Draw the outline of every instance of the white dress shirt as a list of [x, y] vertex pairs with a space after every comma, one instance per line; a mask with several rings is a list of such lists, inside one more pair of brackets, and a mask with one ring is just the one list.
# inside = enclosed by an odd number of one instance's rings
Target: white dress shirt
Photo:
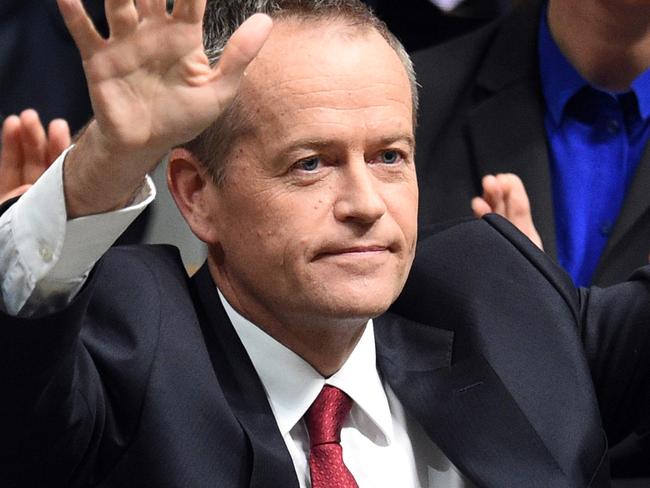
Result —
[[155, 197], [155, 188], [148, 175], [142, 188], [129, 207], [112, 212], [67, 220], [62, 174], [63, 162], [69, 149], [64, 152], [23, 196], [0, 217], [0, 288], [2, 295], [1, 307], [10, 315], [31, 316], [42, 315], [64, 307], [82, 286], [95, 263]]
[[352, 398], [353, 406], [340, 434], [344, 461], [360, 487], [377, 487], [470, 488], [470, 484], [465, 481], [443, 453], [432, 443], [419, 425], [407, 416], [400, 402], [387, 384], [383, 383], [377, 370], [373, 322], [369, 321], [357, 345], [341, 369], [329, 378], [324, 378], [302, 358], [239, 314], [219, 292], [223, 305], [263, 384], [279, 429], [284, 439], [294, 464], [301, 488], [310, 487], [309, 464], [309, 438], [303, 417], [325, 384], [339, 388]]
[[[309, 439], [302, 417], [325, 384], [337, 386], [353, 399], [354, 405], [341, 433], [344, 461], [361, 487], [472, 488], [441, 451], [429, 439], [421, 427], [406, 414], [401, 404], [388, 385], [383, 383], [376, 368], [375, 347], [372, 320], [368, 323], [358, 344], [341, 369], [326, 380], [304, 360], [236, 312], [220, 294], [225, 308], [263, 384], [278, 426], [292, 458], [301, 487], [309, 487]], [[130, 207], [117, 211], [67, 221], [62, 173], [65, 152], [24, 196], [0, 217], [0, 285], [3, 309], [13, 315], [32, 316], [60, 309], [68, 303], [84, 283], [92, 266], [155, 196], [155, 188], [149, 177]]]

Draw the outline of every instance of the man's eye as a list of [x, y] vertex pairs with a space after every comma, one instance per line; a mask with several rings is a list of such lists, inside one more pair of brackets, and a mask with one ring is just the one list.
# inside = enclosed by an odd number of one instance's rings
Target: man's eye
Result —
[[384, 151], [381, 155], [381, 162], [384, 164], [394, 164], [398, 162], [400, 160], [401, 156], [398, 151], [392, 150], [388, 150], [390, 151]]
[[320, 165], [321, 161], [320, 157], [312, 157], [299, 161], [297, 164], [298, 169], [306, 171], [313, 171], [317, 169]]

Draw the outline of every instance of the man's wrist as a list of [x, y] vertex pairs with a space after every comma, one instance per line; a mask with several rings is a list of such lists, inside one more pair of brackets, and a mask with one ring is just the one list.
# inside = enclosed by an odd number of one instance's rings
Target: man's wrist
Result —
[[67, 215], [69, 219], [109, 212], [121, 209], [129, 205], [144, 185], [146, 174], [154, 168], [165, 153], [144, 148], [139, 151], [131, 151], [113, 146], [107, 143], [95, 121], [92, 121], [66, 158], [63, 170], [63, 181]]

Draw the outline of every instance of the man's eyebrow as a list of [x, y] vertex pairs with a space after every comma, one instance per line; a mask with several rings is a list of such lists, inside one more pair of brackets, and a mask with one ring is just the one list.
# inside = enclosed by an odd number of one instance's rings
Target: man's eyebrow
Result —
[[[302, 150], [317, 150], [341, 144], [342, 142], [328, 139], [310, 138], [305, 138], [294, 141], [283, 150], [284, 153], [289, 153]], [[397, 143], [406, 144], [411, 148], [415, 148], [415, 140], [413, 135], [409, 134], [394, 134], [396, 135], [384, 136], [374, 139], [370, 139], [368, 145], [372, 147], [386, 147], [391, 146]]]
[[321, 149], [326, 147], [331, 146], [336, 143], [334, 141], [325, 139], [306, 138], [294, 141], [291, 144], [284, 148], [284, 152], [288, 153], [301, 150], [306, 150]]
[[396, 143], [402, 143], [406, 144], [411, 148], [415, 148], [415, 140], [413, 135], [409, 134], [397, 134], [393, 136], [388, 136], [379, 138], [374, 145], [383, 146], [390, 146]]

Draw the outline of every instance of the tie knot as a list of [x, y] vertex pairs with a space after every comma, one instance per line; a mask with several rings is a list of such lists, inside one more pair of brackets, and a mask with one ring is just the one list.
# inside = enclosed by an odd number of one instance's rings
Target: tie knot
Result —
[[352, 406], [352, 399], [340, 389], [329, 385], [325, 385], [307, 412], [306, 417], [307, 428], [309, 433], [311, 447], [323, 444], [340, 442], [340, 434], [343, 423], [349, 412]]

